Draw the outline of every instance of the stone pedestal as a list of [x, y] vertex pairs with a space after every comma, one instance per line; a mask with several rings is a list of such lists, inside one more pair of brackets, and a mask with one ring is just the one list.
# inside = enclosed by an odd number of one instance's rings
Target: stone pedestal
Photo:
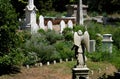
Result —
[[72, 71], [72, 79], [89, 79], [89, 75], [88, 77], [89, 73], [89, 68], [85, 67], [87, 68], [73, 68]]

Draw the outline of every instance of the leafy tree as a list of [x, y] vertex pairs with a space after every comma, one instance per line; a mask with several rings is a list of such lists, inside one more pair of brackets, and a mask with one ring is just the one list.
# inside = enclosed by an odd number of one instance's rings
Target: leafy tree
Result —
[[7, 26], [12, 25], [16, 25], [17, 17], [17, 15], [13, 7], [10, 2], [10, 0], [0, 0], [0, 26], [5, 25], [9, 25]]

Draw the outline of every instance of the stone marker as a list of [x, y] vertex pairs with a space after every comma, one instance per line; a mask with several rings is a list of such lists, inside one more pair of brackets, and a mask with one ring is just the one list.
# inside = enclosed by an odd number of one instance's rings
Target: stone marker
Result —
[[67, 27], [73, 29], [73, 23], [70, 19], [67, 24], [69, 26]]
[[82, 25], [83, 25], [83, 20], [84, 22], [83, 17], [83, 9], [82, 4], [83, 6], [82, 1], [83, 0], [79, 0], [78, 5], [77, 14], [77, 18], [76, 16], [77, 20], [77, 24]]
[[36, 33], [39, 28], [36, 22], [36, 13], [37, 9], [34, 4], [34, 0], [29, 0], [28, 4], [24, 10], [25, 10], [25, 23], [23, 27], [21, 28], [28, 30], [32, 31], [30, 32], [32, 33]]
[[40, 29], [41, 29], [45, 30], [44, 19], [44, 18], [41, 14], [39, 17], [39, 25]]
[[29, 66], [29, 65], [26, 65], [27, 69], [31, 68]]
[[60, 61], [61, 64], [63, 62], [61, 58]]
[[60, 33], [62, 34], [63, 31], [65, 27], [65, 23], [63, 19], [60, 23]]
[[41, 63], [38, 64], [41, 66], [43, 66], [43, 64]]
[[56, 60], [54, 60], [53, 63], [56, 64]]
[[66, 57], [66, 62], [68, 62], [68, 59]]
[[90, 40], [90, 53], [93, 52], [95, 52], [95, 48], [96, 42], [95, 40]]
[[103, 37], [102, 44], [103, 42], [102, 49], [103, 53], [105, 51], [112, 53], [112, 42], [113, 42], [112, 38], [112, 34], [104, 34]]
[[50, 65], [50, 62], [48, 60], [47, 65]]
[[48, 29], [53, 30], [53, 26], [52, 21], [48, 21], [47, 25], [48, 27]]
[[71, 62], [72, 61], [75, 59], [71, 58]]

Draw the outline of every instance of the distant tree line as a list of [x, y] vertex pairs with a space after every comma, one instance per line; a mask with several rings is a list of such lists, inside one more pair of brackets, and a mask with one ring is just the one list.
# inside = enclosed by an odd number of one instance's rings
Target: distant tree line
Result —
[[[44, 14], [45, 12], [52, 11], [56, 11], [61, 12], [66, 11], [65, 5], [70, 4], [77, 4], [78, 2], [78, 0], [34, 0], [34, 3], [39, 11], [40, 14]], [[89, 6], [89, 9], [87, 10], [91, 11], [102, 12], [111, 13], [116, 12], [120, 12], [120, 7], [119, 9], [120, 5], [120, 0], [83, 0], [83, 3]], [[23, 15], [24, 11], [23, 10], [27, 4], [28, 0], [11, 0], [12, 5], [13, 5], [16, 10], [16, 12], [17, 12], [21, 15], [19, 16]]]

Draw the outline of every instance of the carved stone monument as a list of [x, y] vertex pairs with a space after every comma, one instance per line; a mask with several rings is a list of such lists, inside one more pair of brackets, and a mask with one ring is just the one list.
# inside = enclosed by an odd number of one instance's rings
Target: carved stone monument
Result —
[[75, 79], [81, 79], [79, 78], [89, 79], [88, 75], [89, 73], [89, 67], [88, 69], [85, 63], [86, 62], [86, 58], [84, 54], [85, 52], [85, 48], [89, 53], [89, 35], [87, 31], [84, 32], [84, 35], [80, 29], [79, 31], [74, 33], [74, 45], [72, 49], [72, 50], [75, 49], [75, 56], [77, 61], [77, 65], [72, 69], [72, 75], [73, 73], [72, 78]]
[[36, 13], [37, 9], [34, 4], [34, 0], [28, 0], [28, 4], [25, 9], [25, 18], [26, 16], [25, 21], [25, 27], [24, 25], [23, 29], [27, 29], [31, 31], [31, 33], [36, 33], [39, 28], [36, 22]]
[[84, 21], [83, 18], [83, 6], [82, 8], [83, 3], [82, 5], [82, 0], [79, 0], [77, 11], [77, 18], [76, 16], [77, 20], [77, 24], [81, 25], [85, 24], [82, 22]]
[[102, 51], [106, 51], [112, 53], [112, 42], [113, 42], [112, 38], [112, 34], [104, 34], [103, 37], [102, 43], [103, 43], [102, 47]]

